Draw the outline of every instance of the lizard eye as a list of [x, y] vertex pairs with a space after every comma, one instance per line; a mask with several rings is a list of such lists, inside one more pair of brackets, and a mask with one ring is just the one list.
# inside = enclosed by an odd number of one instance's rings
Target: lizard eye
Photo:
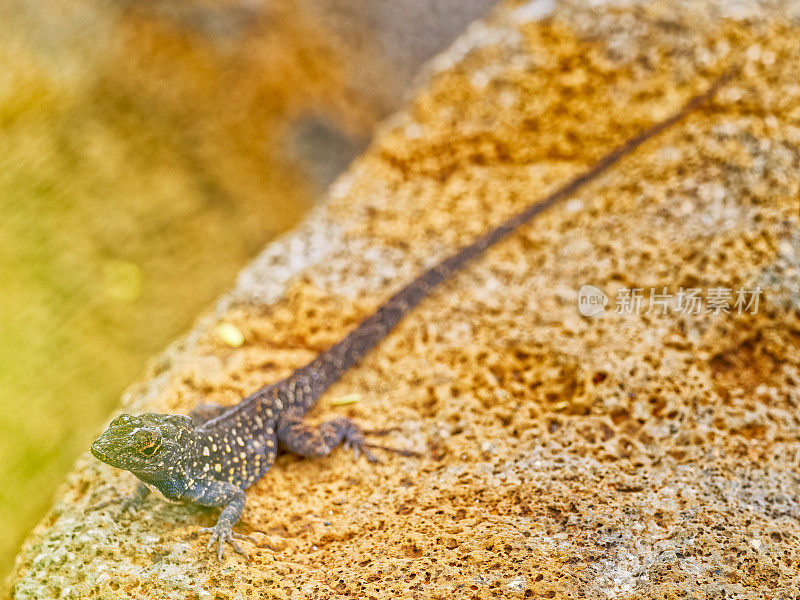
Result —
[[139, 449], [138, 452], [148, 458], [153, 456], [157, 452], [160, 447], [160, 444], [154, 443], [153, 445]]
[[162, 444], [162, 438], [158, 431], [151, 428], [140, 428], [134, 431], [132, 444], [133, 450], [143, 456], [150, 459], [160, 448]]

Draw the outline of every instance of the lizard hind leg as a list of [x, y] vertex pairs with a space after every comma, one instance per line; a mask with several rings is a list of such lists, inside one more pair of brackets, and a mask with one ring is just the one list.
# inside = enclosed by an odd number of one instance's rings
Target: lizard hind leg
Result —
[[278, 439], [285, 448], [294, 453], [308, 457], [320, 457], [329, 455], [338, 445], [342, 444], [346, 447], [352, 448], [356, 458], [361, 454], [370, 462], [379, 462], [377, 458], [368, 448], [372, 446], [367, 444], [362, 430], [355, 422], [348, 418], [338, 417], [324, 422], [316, 426], [304, 422], [301, 413], [289, 410], [278, 423], [277, 430]]

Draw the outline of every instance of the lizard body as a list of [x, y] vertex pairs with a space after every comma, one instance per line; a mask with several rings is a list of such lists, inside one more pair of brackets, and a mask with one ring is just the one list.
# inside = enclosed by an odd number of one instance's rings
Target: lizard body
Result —
[[[677, 112], [647, 129], [607, 154], [590, 169], [569, 182], [542, 201], [532, 205], [419, 276], [396, 293], [343, 339], [283, 380], [263, 387], [231, 408], [215, 407], [197, 410], [192, 417], [151, 413], [136, 415], [123, 414], [112, 421], [107, 429], [91, 446], [92, 453], [103, 462], [130, 471], [143, 482], [157, 488], [169, 499], [223, 509], [214, 528], [203, 529], [211, 533], [209, 550], [216, 544], [218, 557], [222, 559], [226, 542], [244, 555], [235, 538], [245, 537], [231, 531], [245, 506], [245, 490], [268, 471], [276, 458], [278, 442], [285, 449], [304, 456], [325, 456], [343, 442], [373, 460], [360, 428], [350, 419], [338, 417], [313, 427], [302, 420], [304, 416], [326, 390], [390, 332], [394, 326], [442, 281], [465, 264], [552, 205], [570, 195], [649, 139], [665, 130], [710, 98], [729, 75], [723, 75], [705, 92], [693, 97]], [[141, 500], [147, 492], [141, 483], [135, 498]]]

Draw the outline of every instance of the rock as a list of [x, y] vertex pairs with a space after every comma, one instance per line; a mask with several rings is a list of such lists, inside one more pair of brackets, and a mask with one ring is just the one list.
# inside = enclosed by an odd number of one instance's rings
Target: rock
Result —
[[524, 592], [527, 586], [526, 578], [522, 576], [518, 576], [510, 580], [505, 586], [509, 591], [516, 593], [520, 593]]
[[[251, 563], [232, 555], [218, 565], [196, 534], [215, 515], [153, 498], [133, 517], [121, 517], [117, 507], [88, 511], [105, 494], [133, 489], [132, 477], [84, 457], [64, 485], [54, 510], [31, 535], [17, 559], [10, 595], [15, 598], [466, 597], [489, 598], [506, 593], [537, 597], [787, 597], [797, 590], [800, 529], [797, 404], [800, 400], [800, 321], [795, 288], [780, 274], [798, 252], [800, 153], [793, 136], [800, 98], [797, 17], [781, 3], [696, 2], [601, 5], [560, 4], [546, 21], [519, 19], [519, 4], [509, 4], [489, 21], [475, 25], [429, 68], [427, 82], [407, 108], [385, 124], [372, 147], [335, 183], [327, 200], [296, 230], [265, 249], [211, 316], [158, 362], [165, 370], [131, 388], [124, 408], [184, 412], [200, 401], [229, 403], [303, 364], [342, 336], [404, 282], [592, 164], [604, 153], [675, 109], [731, 64], [742, 66], [736, 80], [709, 105], [653, 140], [580, 193], [580, 204], [556, 207], [487, 253], [435, 292], [329, 394], [331, 398], [359, 394], [360, 402], [338, 407], [323, 399], [312, 416], [350, 415], [370, 429], [400, 426], [386, 441], [426, 451], [425, 459], [388, 456], [382, 466], [356, 462], [344, 450], [317, 461], [285, 456], [250, 491], [240, 530], [286, 541], [278, 551], [250, 547]], [[681, 290], [731, 290], [729, 311], [681, 312], [674, 296]], [[586, 318], [577, 311], [578, 290], [590, 283], [611, 299], [604, 313]], [[647, 289], [639, 315], [613, 310], [632, 288]], [[222, 320], [243, 331], [245, 342], [235, 349], [213, 335]], [[758, 311], [734, 309], [735, 290], [763, 291]], [[665, 311], [647, 311], [650, 288], [673, 296]], [[197, 362], [217, 356], [221, 368], [197, 378]], [[492, 74], [478, 90], [475, 72]]]

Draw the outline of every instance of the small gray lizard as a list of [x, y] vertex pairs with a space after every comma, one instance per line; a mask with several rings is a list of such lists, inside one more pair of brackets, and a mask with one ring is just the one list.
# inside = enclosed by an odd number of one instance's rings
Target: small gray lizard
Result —
[[[276, 458], [279, 443], [285, 449], [303, 456], [315, 457], [328, 455], [342, 442], [375, 461], [361, 429], [349, 418], [337, 417], [314, 427], [304, 422], [304, 416], [330, 386], [384, 338], [400, 320], [449, 275], [546, 209], [570, 195], [650, 139], [677, 122], [710, 98], [730, 75], [730, 71], [714, 82], [707, 91], [692, 98], [675, 114], [655, 124], [607, 154], [591, 168], [539, 202], [530, 206], [461, 250], [420, 275], [390, 298], [343, 339], [283, 380], [265, 386], [232, 407], [212, 407], [194, 412], [193, 417], [150, 413], [137, 415], [123, 414], [114, 419], [106, 430], [90, 447], [94, 456], [107, 464], [130, 471], [141, 481], [156, 488], [169, 499], [222, 509], [216, 525], [201, 531], [210, 533], [209, 551], [216, 545], [218, 558], [223, 559], [226, 542], [246, 557], [245, 552], [235, 540], [248, 538], [232, 531], [245, 506], [245, 490], [269, 470]], [[132, 503], [141, 502], [149, 489], [140, 483]]]

